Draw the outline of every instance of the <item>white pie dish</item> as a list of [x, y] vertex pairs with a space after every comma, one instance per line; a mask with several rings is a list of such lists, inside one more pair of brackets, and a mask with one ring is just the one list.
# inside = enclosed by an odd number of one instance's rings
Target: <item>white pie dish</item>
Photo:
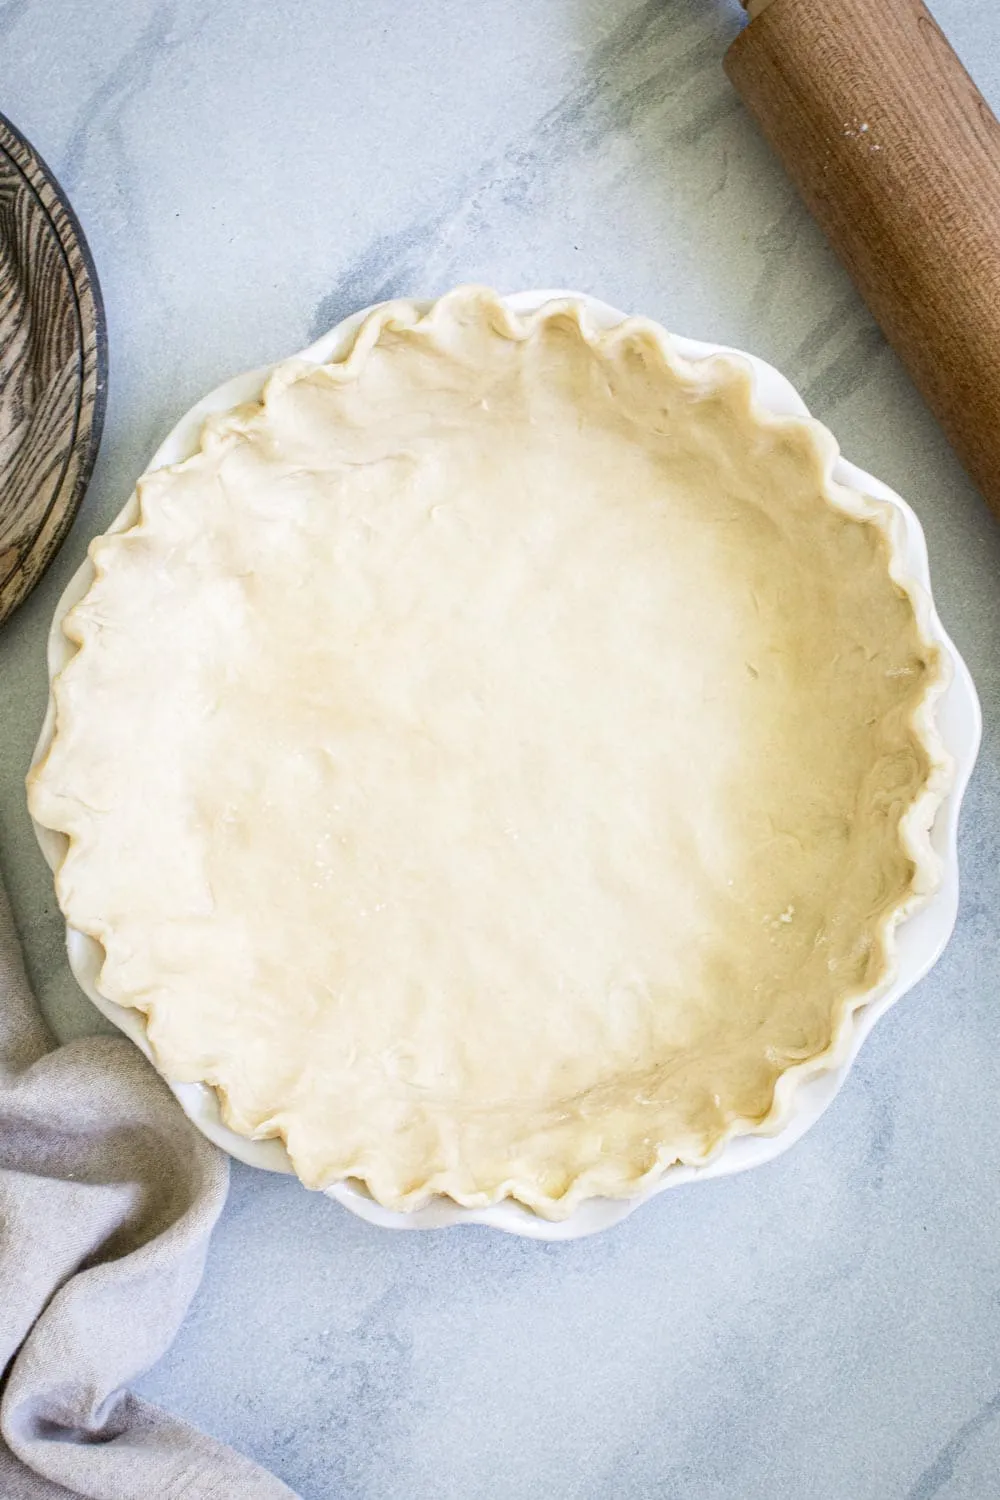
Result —
[[[613, 1224], [653, 1193], [695, 1178], [739, 1170], [772, 1158], [798, 1138], [834, 1097], [863, 1039], [880, 1014], [926, 972], [942, 950], [954, 924], [958, 894], [956, 838], [959, 805], [979, 744], [979, 709], [968, 673], [931, 607], [927, 611], [927, 630], [950, 665], [948, 685], [934, 707], [938, 732], [954, 767], [951, 787], [934, 823], [932, 842], [941, 865], [941, 884], [931, 899], [899, 928], [896, 977], [855, 1013], [836, 1057], [824, 1057], [820, 1071], [808, 1064], [788, 1071], [790, 1105], [776, 1134], [745, 1136], [730, 1141], [706, 1165], [669, 1167], [654, 1187], [630, 1199], [590, 1199], [559, 1223], [543, 1219], [509, 1200], [483, 1209], [467, 1209], [441, 1198], [407, 1214], [383, 1208], [351, 1181], [334, 1185], [327, 1192], [363, 1217], [390, 1227], [423, 1228], [465, 1222], [484, 1222], [511, 1232], [549, 1239], [575, 1237]], [[277, 1140], [253, 1141], [229, 1131], [222, 1123], [215, 1092], [202, 1084], [174, 1085], [183, 1107], [203, 1132], [240, 1159], [273, 1170], [291, 1170], [284, 1148]], [[205, 416], [257, 398], [268, 371], [257, 371], [226, 383], [190, 411], [154, 456], [150, 468], [183, 461], [194, 451]], [[920, 526], [906, 504], [876, 480], [839, 459], [833, 477], [841, 483], [891, 505], [899, 515], [899, 552], [909, 579], [929, 599], [926, 551]], [[95, 982], [103, 953], [95, 941], [69, 928], [68, 941], [71, 966], [82, 987], [98, 1008], [148, 1053], [144, 1018], [139, 1012], [121, 1009], [98, 994]], [[806, 415], [806, 407], [790, 385], [770, 367], [748, 355], [684, 339], [673, 340], [678, 354], [695, 360], [722, 353], [740, 356], [753, 370], [757, 403], [776, 415]], [[64, 614], [87, 591], [94, 573], [88, 560], [73, 579], [56, 612], [49, 647], [50, 677], [58, 673], [75, 650], [60, 629]], [[536, 292], [506, 299], [516, 312], [528, 312], [555, 297], [573, 296], [598, 326], [612, 327], [625, 315], [579, 293]], [[345, 321], [301, 356], [318, 364], [338, 355], [370, 309]], [[43, 852], [54, 869], [63, 860], [65, 841], [60, 835], [37, 829]], [[53, 732], [52, 703], [36, 753], [36, 762], [46, 752]], [[121, 530], [134, 520], [134, 500], [110, 529]]]

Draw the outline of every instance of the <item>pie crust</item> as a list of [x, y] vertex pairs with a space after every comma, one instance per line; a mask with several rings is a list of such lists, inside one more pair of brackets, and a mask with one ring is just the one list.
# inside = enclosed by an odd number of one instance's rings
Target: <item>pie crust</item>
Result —
[[95, 581], [63, 625], [77, 652], [55, 682], [56, 737], [28, 781], [32, 816], [71, 841], [55, 883], [67, 922], [103, 945], [99, 993], [145, 1014], [154, 1061], [169, 1080], [212, 1084], [229, 1127], [252, 1138], [282, 1136], [298, 1175], [312, 1188], [359, 1178], [382, 1205], [412, 1210], [437, 1193], [474, 1208], [511, 1196], [547, 1218], [565, 1218], [584, 1197], [637, 1194], [675, 1162], [702, 1163], [734, 1134], [775, 1128], [775, 1085], [802, 1064], [835, 1066], [851, 1014], [891, 979], [895, 928], [937, 881], [928, 832], [948, 778], [931, 711], [946, 668], [927, 628], [929, 602], [899, 569], [893, 509], [832, 482], [836, 443], [815, 421], [764, 414], [740, 359], [681, 360], [658, 325], [636, 318], [601, 332], [572, 299], [520, 317], [486, 289], [462, 288], [423, 311], [403, 301], [371, 313], [342, 358], [321, 366], [293, 359], [271, 374], [260, 401], [208, 420], [196, 455], [139, 480], [139, 522], [91, 544]]

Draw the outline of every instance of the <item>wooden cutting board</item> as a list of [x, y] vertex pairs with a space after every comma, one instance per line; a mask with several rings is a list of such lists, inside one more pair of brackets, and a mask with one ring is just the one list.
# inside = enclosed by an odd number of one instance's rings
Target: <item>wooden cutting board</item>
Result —
[[92, 471], [103, 423], [107, 377], [107, 348], [104, 312], [97, 278], [83, 234], [56, 181], [28, 142], [0, 114], [0, 624], [10, 615], [39, 579], [67, 533]]

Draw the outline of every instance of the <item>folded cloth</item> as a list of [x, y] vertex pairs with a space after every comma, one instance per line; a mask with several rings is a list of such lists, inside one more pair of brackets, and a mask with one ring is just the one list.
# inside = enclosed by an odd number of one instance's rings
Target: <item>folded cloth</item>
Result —
[[292, 1490], [236, 1453], [122, 1389], [165, 1353], [201, 1279], [209, 1239], [226, 1197], [229, 1163], [187, 1120], [172, 1095], [135, 1047], [123, 1038], [92, 1037], [54, 1048], [28, 986], [6, 892], [0, 887], [0, 1500], [45, 1500], [78, 1496], [106, 1500], [294, 1500]]

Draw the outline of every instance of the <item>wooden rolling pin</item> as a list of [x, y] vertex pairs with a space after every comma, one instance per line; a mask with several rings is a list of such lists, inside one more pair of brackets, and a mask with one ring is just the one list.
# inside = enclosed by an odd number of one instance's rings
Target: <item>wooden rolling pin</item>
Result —
[[921, 0], [743, 0], [752, 20], [726, 54], [726, 71], [843, 261], [886, 335], [903, 360], [973, 479], [1000, 516], [1000, 126]]

